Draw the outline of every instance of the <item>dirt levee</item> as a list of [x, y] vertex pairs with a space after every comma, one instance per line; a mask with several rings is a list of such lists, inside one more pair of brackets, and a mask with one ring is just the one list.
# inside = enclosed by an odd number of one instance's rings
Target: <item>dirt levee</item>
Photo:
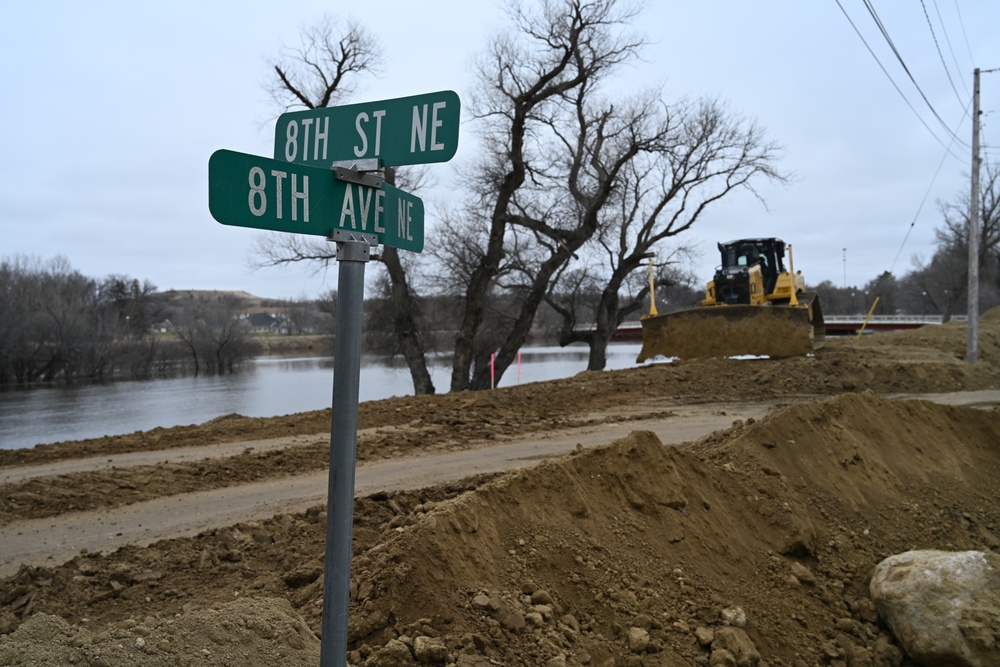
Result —
[[[872, 609], [867, 590], [871, 569], [884, 556], [911, 548], [1000, 549], [1000, 415], [997, 411], [943, 406], [923, 401], [894, 401], [866, 392], [795, 405], [688, 445], [665, 447], [648, 431], [515, 473], [415, 493], [379, 494], [357, 501], [350, 632], [352, 665], [417, 665], [415, 638], [422, 649], [458, 665], [545, 665], [550, 659], [568, 665], [705, 664], [714, 646], [734, 646], [771, 664], [901, 665], [902, 655]], [[322, 509], [105, 555], [87, 554], [57, 568], [26, 568], [4, 584], [1, 616], [9, 632], [39, 610], [67, 620], [43, 616], [3, 640], [5, 656], [57, 654], [80, 665], [96, 655], [107, 665], [202, 664], [230, 664], [232, 635], [223, 627], [184, 639], [170, 634], [165, 620], [215, 607], [220, 620], [236, 612], [218, 605], [238, 597], [285, 598], [312, 629], [318, 631], [322, 584]], [[239, 664], [266, 665], [276, 654], [255, 644]], [[310, 664], [313, 643], [307, 641], [282, 664]], [[144, 632], [158, 641], [138, 641]]]
[[[664, 664], [693, 664], [709, 655], [690, 635], [699, 626], [718, 629], [723, 609], [739, 607], [746, 613], [748, 634], [766, 659], [789, 658], [799, 651], [817, 661], [826, 649], [812, 630], [832, 618], [855, 631], [838, 638], [837, 652], [875, 651], [888, 639], [880, 633], [868, 600], [867, 579], [877, 560], [895, 549], [946, 544], [955, 548], [1000, 546], [988, 526], [998, 526], [997, 490], [1000, 479], [1000, 422], [996, 414], [916, 402], [893, 403], [869, 393], [789, 408], [760, 422], [742, 426], [690, 447], [666, 448], [649, 432], [637, 432], [620, 442], [516, 473], [441, 505], [417, 523], [359, 559], [358, 596], [355, 602], [354, 640], [381, 646], [409, 622], [427, 616], [452, 633], [480, 633], [513, 664], [541, 664], [561, 652], [583, 663], [583, 655], [612, 655], [622, 665], [630, 654], [626, 630], [643, 627], [656, 642]], [[560, 624], [573, 628], [572, 641], [554, 648], [549, 633], [561, 631]], [[927, 503], [932, 517], [925, 525], [909, 513]], [[520, 626], [541, 605], [542, 622]]]

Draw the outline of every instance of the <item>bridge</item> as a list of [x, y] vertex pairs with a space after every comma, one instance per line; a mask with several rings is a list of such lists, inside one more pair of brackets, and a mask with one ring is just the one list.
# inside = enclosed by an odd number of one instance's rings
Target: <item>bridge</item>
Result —
[[[927, 325], [942, 325], [943, 315], [881, 315], [879, 316], [872, 316], [865, 327], [865, 331], [886, 331], [915, 329]], [[832, 315], [823, 317], [827, 336], [848, 335], [855, 335], [860, 332], [865, 322], [865, 315]], [[966, 316], [952, 316], [952, 321], [966, 321]]]
[[[914, 329], [927, 325], [938, 325], [942, 323], [943, 315], [880, 315], [872, 316], [865, 327], [865, 332], [873, 332]], [[827, 336], [844, 336], [857, 335], [861, 330], [865, 322], [865, 315], [836, 315], [824, 316], [825, 331]], [[642, 338], [641, 322], [635, 321], [622, 323], [610, 340], [616, 342], [640, 342]], [[952, 316], [952, 321], [966, 321], [967, 317], [963, 315]]]

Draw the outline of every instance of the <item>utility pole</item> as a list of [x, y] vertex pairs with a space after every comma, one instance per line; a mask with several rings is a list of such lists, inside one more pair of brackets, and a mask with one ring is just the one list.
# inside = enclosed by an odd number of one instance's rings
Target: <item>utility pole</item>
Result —
[[968, 303], [967, 348], [966, 359], [969, 364], [975, 364], [978, 359], [978, 313], [979, 291], [979, 207], [980, 138], [980, 68], [975, 68], [974, 73], [972, 129], [972, 176], [968, 238]]
[[843, 250], [843, 286], [846, 290], [847, 276], [847, 257], [846, 246]]

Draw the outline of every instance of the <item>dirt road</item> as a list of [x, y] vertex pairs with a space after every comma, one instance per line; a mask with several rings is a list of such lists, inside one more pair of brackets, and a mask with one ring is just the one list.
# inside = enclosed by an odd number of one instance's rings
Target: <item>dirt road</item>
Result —
[[[192, 493], [166, 496], [113, 509], [78, 512], [48, 518], [19, 521], [0, 526], [0, 578], [14, 574], [22, 563], [51, 566], [61, 564], [81, 552], [108, 552], [127, 544], [145, 546], [164, 539], [193, 536], [206, 530], [252, 520], [262, 520], [284, 512], [300, 512], [326, 501], [328, 473], [324, 470]], [[672, 416], [573, 428], [507, 442], [483, 442], [464, 450], [422, 454], [359, 464], [356, 474], [356, 496], [382, 491], [413, 489], [454, 481], [471, 475], [507, 471], [531, 466], [543, 459], [561, 456], [577, 448], [606, 444], [635, 430], [651, 430], [666, 444], [689, 442], [732, 425], [734, 421], [758, 420], [775, 409], [775, 403], [726, 403], [709, 405], [685, 405], [671, 409]], [[5, 484], [31, 478], [80, 472], [231, 457], [250, 448], [261, 451], [289, 448], [311, 443], [324, 436], [320, 434], [197, 447], [139, 452], [4, 469], [0, 479]], [[904, 396], [930, 400], [942, 404], [986, 407], [1000, 404], [1000, 391], [970, 391]]]
[[[114, 509], [79, 512], [48, 518], [13, 522], [0, 527], [0, 578], [14, 574], [22, 563], [53, 566], [67, 561], [81, 551], [108, 552], [127, 544], [145, 546], [163, 539], [192, 536], [209, 529], [257, 519], [264, 519], [283, 512], [298, 512], [326, 501], [328, 475], [325, 470], [188, 494], [167, 496]], [[725, 404], [680, 406], [671, 410], [673, 416], [657, 419], [602, 424], [558, 431], [538, 437], [507, 442], [485, 442], [468, 450], [441, 452], [359, 464], [356, 474], [356, 496], [381, 490], [416, 489], [477, 474], [506, 471], [531, 466], [543, 459], [564, 455], [576, 448], [605, 444], [640, 428], [654, 431], [667, 444], [686, 442], [731, 425], [735, 420], [760, 419], [775, 407], [770, 404]], [[320, 436], [299, 436], [198, 447], [128, 453], [5, 469], [0, 474], [2, 484], [38, 477], [230, 457], [252, 448], [261, 451], [294, 447], [315, 442]]]

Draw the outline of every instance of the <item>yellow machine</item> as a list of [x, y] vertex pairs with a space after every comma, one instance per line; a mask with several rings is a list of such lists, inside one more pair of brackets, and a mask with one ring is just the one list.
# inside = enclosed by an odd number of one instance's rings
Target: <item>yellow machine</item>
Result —
[[804, 355], [821, 346], [825, 338], [824, 322], [817, 294], [804, 292], [804, 277], [794, 271], [791, 246], [787, 246], [790, 269], [784, 267], [785, 242], [774, 238], [743, 239], [717, 245], [723, 259], [712, 280], [708, 283], [705, 298], [698, 307], [669, 314], [657, 314], [652, 289], [650, 314], [642, 318], [642, 349], [637, 359], [639, 363], [656, 356], [687, 358], [750, 356], [786, 357]]

